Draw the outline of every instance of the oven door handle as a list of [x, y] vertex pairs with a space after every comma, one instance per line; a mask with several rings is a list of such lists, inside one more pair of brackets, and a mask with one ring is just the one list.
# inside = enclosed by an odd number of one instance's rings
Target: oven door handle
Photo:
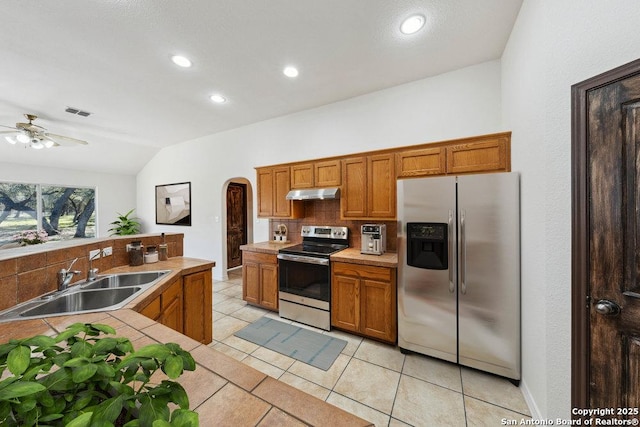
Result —
[[330, 260], [326, 258], [322, 258], [306, 256], [289, 254], [277, 254], [277, 258], [282, 260], [312, 264], [323, 265], [329, 265]]

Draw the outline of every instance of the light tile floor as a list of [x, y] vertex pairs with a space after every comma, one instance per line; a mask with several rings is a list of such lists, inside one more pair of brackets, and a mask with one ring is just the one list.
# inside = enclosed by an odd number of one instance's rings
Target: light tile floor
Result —
[[273, 377], [381, 426], [499, 426], [503, 419], [519, 421], [530, 418], [530, 412], [520, 390], [506, 379], [421, 355], [404, 355], [395, 347], [339, 331], [324, 331], [303, 325], [299, 325], [346, 340], [348, 344], [327, 372], [233, 336], [235, 332], [264, 315], [290, 323], [275, 313], [246, 304], [242, 299], [241, 269], [230, 271], [228, 281], [214, 281], [213, 342], [209, 345]]

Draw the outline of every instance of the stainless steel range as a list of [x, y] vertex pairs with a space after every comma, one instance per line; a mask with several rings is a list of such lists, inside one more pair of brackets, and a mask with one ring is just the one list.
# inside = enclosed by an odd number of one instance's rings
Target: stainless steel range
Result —
[[331, 301], [330, 264], [329, 256], [348, 247], [348, 229], [344, 227], [316, 226], [303, 226], [301, 232], [303, 243], [293, 246], [281, 249], [278, 255], [279, 281], [279, 313], [281, 317], [296, 321], [326, 330], [330, 330], [330, 305]]

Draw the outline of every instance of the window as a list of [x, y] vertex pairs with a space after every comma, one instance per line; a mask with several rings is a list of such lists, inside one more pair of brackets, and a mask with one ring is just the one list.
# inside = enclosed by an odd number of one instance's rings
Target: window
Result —
[[26, 230], [44, 230], [48, 236], [48, 240], [66, 240], [75, 238], [96, 237], [95, 198], [95, 188], [52, 186], [48, 185], [0, 182], [0, 246], [13, 241], [16, 234]]

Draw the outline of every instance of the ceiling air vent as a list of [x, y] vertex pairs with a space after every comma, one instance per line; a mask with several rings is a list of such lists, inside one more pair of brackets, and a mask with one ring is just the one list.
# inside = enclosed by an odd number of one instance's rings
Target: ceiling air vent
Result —
[[64, 110], [67, 112], [72, 114], [79, 115], [85, 117], [87, 117], [92, 114], [89, 112], [83, 111], [72, 107], [68, 107]]

